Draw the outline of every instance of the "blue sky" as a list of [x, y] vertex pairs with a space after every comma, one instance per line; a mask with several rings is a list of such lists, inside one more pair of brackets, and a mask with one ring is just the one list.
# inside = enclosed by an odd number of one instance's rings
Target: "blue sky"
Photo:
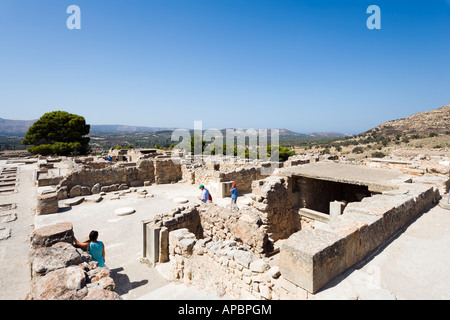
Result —
[[[165, 127], [193, 127], [195, 119], [203, 121], [203, 128], [286, 128], [297, 132], [336, 131], [346, 133], [359, 133], [384, 122], [450, 104], [450, 0], [411, 1], [397, 0], [328, 0], [144, 0], [69, 0], [0, 0], [0, 118], [27, 120], [39, 118], [45, 112], [63, 110], [84, 116], [89, 124], [120, 124]], [[381, 30], [370, 30], [366, 27], [367, 7], [374, 4], [381, 8]], [[81, 30], [68, 30], [66, 8], [73, 3], [81, 8]]]

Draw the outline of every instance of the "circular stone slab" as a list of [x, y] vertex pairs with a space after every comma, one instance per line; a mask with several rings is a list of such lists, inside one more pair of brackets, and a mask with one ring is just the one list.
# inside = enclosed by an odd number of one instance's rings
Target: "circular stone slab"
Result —
[[182, 203], [187, 203], [189, 200], [185, 198], [175, 198], [174, 201], [175, 203], [184, 204]]
[[122, 216], [133, 214], [136, 211], [133, 208], [129, 207], [125, 207], [117, 209], [114, 211], [115, 215]]

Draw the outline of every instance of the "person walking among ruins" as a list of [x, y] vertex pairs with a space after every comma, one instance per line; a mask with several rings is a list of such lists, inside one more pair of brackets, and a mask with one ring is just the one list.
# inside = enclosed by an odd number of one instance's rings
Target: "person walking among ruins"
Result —
[[98, 267], [106, 267], [105, 264], [105, 249], [104, 245], [102, 241], [98, 241], [98, 231], [94, 230], [90, 232], [89, 237], [89, 241], [87, 242], [80, 242], [73, 236], [74, 243], [78, 246], [85, 250], [92, 256], [93, 260], [98, 262]]
[[238, 190], [235, 183], [233, 183], [232, 186], [231, 190], [230, 188], [231, 196], [231, 206], [236, 206], [237, 202], [238, 192]]
[[205, 185], [201, 185], [200, 184], [199, 189], [202, 190], [201, 196], [196, 197], [203, 203], [212, 202], [212, 198], [209, 192], [210, 191], [203, 186]]

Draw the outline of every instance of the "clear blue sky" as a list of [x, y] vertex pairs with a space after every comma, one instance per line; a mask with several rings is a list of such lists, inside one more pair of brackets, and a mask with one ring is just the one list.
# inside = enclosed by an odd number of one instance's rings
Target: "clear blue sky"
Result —
[[[89, 124], [121, 124], [166, 127], [193, 127], [195, 119], [203, 121], [203, 128], [286, 128], [297, 132], [334, 131], [346, 133], [359, 133], [384, 122], [450, 104], [450, 0], [407, 1], [403, 0], [328, 0], [144, 0], [69, 0], [0, 0], [0, 118], [26, 120], [37, 119], [45, 112], [63, 110], [84, 116]], [[66, 8], [73, 3], [81, 8], [81, 30], [68, 30]], [[381, 8], [381, 30], [368, 30], [366, 8], [373, 3]]]

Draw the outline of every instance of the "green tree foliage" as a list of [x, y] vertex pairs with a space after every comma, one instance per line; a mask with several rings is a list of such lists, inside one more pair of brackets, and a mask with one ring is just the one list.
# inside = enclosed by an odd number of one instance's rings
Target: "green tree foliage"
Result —
[[382, 158], [386, 156], [387, 155], [382, 152], [376, 151], [378, 152], [374, 152], [370, 155], [372, 155], [372, 157], [377, 158]]
[[29, 128], [22, 143], [26, 145], [34, 145], [26, 150], [33, 154], [39, 154], [44, 156], [51, 155], [59, 155], [86, 154], [90, 152], [89, 144], [90, 138], [84, 136], [89, 134], [90, 126], [86, 124], [84, 117], [63, 111], [56, 111], [45, 114]]
[[353, 153], [359, 154], [364, 152], [364, 149], [361, 147], [356, 147], [352, 150], [352, 154]]

